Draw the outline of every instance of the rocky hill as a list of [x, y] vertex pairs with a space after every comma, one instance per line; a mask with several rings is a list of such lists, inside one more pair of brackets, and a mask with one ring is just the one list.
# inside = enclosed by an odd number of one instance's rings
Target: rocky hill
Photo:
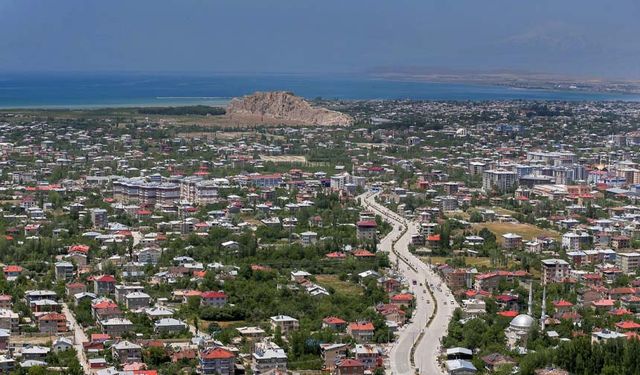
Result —
[[280, 92], [259, 92], [240, 98], [234, 98], [229, 104], [227, 108], [227, 115], [235, 118], [240, 117], [247, 117], [258, 118], [262, 120], [271, 122], [275, 120], [287, 124], [340, 126], [352, 124], [353, 120], [350, 116], [342, 113], [324, 108], [313, 107], [310, 103], [292, 93], [279, 91]]

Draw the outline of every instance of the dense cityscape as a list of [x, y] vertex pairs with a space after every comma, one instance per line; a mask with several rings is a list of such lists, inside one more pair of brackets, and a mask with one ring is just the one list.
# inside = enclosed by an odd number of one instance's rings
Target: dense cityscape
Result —
[[225, 109], [193, 107], [163, 109], [19, 110], [1, 112], [0, 258], [3, 274], [0, 285], [0, 372], [20, 374], [60, 373], [71, 374], [480, 374], [635, 374], [640, 372], [638, 329], [640, 246], [640, 158], [640, 104], [620, 102], [525, 102], [336, 101], [317, 99], [312, 104], [342, 112], [354, 120], [347, 126], [280, 125], [212, 126]]

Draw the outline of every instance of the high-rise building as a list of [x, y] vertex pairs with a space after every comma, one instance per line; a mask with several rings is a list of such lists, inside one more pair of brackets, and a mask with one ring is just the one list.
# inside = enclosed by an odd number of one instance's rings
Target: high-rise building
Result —
[[488, 192], [494, 190], [500, 192], [504, 192], [516, 186], [518, 180], [517, 178], [517, 174], [518, 173], [504, 170], [489, 170], [483, 172], [483, 190]]

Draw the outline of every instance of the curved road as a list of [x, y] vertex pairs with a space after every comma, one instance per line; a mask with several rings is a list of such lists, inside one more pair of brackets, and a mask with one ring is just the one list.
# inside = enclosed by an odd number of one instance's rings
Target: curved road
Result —
[[[366, 193], [359, 196], [361, 204], [374, 212], [393, 225], [393, 230], [379, 242], [379, 250], [388, 252], [391, 263], [396, 264], [398, 271], [405, 277], [411, 292], [416, 296], [416, 304], [413, 317], [399, 332], [398, 338], [389, 352], [390, 370], [393, 375], [407, 375], [416, 373], [433, 375], [444, 374], [444, 370], [440, 367], [437, 360], [440, 347], [440, 339], [446, 335], [448, 324], [454, 310], [457, 305], [449, 290], [439, 277], [431, 268], [409, 252], [408, 248], [412, 235], [418, 233], [418, 224], [413, 221], [409, 221], [374, 201], [377, 193]], [[414, 356], [415, 368], [411, 362], [411, 351], [415, 344], [415, 351]], [[431, 285], [436, 302], [427, 289], [427, 284]], [[427, 327], [428, 321], [434, 313], [437, 303], [437, 310], [431, 324]], [[412, 285], [414, 279], [417, 285]]]

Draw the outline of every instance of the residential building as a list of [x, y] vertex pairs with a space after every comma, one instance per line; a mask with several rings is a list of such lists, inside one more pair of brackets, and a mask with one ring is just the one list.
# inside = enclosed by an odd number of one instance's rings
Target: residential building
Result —
[[617, 253], [616, 264], [622, 271], [624, 273], [628, 275], [633, 274], [637, 271], [640, 266], [640, 253], [634, 252], [627, 253]]
[[103, 228], [107, 227], [108, 223], [107, 210], [98, 208], [94, 208], [90, 210], [91, 218], [92, 223], [95, 228]]
[[502, 244], [502, 248], [506, 250], [518, 250], [522, 248], [522, 236], [512, 233], [507, 233], [501, 236], [503, 240]]
[[201, 304], [205, 306], [209, 306], [216, 307], [220, 308], [226, 305], [227, 301], [227, 295], [222, 291], [209, 291], [201, 293]]
[[94, 278], [94, 293], [99, 296], [103, 296], [113, 294], [115, 290], [116, 279], [111, 275], [102, 275]]
[[377, 224], [375, 220], [362, 220], [357, 223], [357, 237], [359, 240], [370, 241], [374, 241], [376, 237], [377, 229]]
[[58, 313], [49, 313], [39, 317], [38, 320], [39, 331], [42, 333], [56, 334], [66, 332], [68, 331], [67, 320], [64, 314]]
[[370, 322], [364, 322], [362, 323], [356, 322], [350, 323], [347, 327], [347, 334], [351, 335], [358, 343], [367, 343], [372, 341], [374, 333], [374, 325]]
[[252, 355], [252, 363], [251, 367], [254, 374], [269, 374], [277, 370], [283, 372], [287, 372], [287, 355], [284, 350], [275, 344], [269, 341], [265, 342], [256, 343], [254, 351]]
[[220, 347], [210, 348], [199, 352], [199, 365], [200, 373], [204, 374], [227, 375], [233, 375], [235, 371], [235, 355], [230, 351]]
[[270, 317], [271, 327], [275, 330], [278, 326], [283, 334], [286, 335], [290, 332], [299, 329], [299, 321], [296, 319], [289, 316], [283, 315], [274, 316]]
[[72, 280], [75, 274], [74, 271], [74, 265], [70, 262], [65, 261], [55, 262], [55, 274], [56, 280], [62, 280], [67, 281]]
[[137, 362], [142, 362], [142, 347], [126, 340], [115, 343], [112, 347], [112, 354], [114, 359], [120, 363]]
[[543, 259], [542, 262], [542, 282], [547, 283], [559, 282], [567, 278], [570, 270], [569, 263], [561, 259]]
[[502, 193], [506, 192], [510, 189], [514, 189], [517, 184], [518, 178], [517, 174], [518, 173], [504, 170], [487, 170], [483, 172], [483, 178], [482, 189], [487, 192], [496, 191]]

